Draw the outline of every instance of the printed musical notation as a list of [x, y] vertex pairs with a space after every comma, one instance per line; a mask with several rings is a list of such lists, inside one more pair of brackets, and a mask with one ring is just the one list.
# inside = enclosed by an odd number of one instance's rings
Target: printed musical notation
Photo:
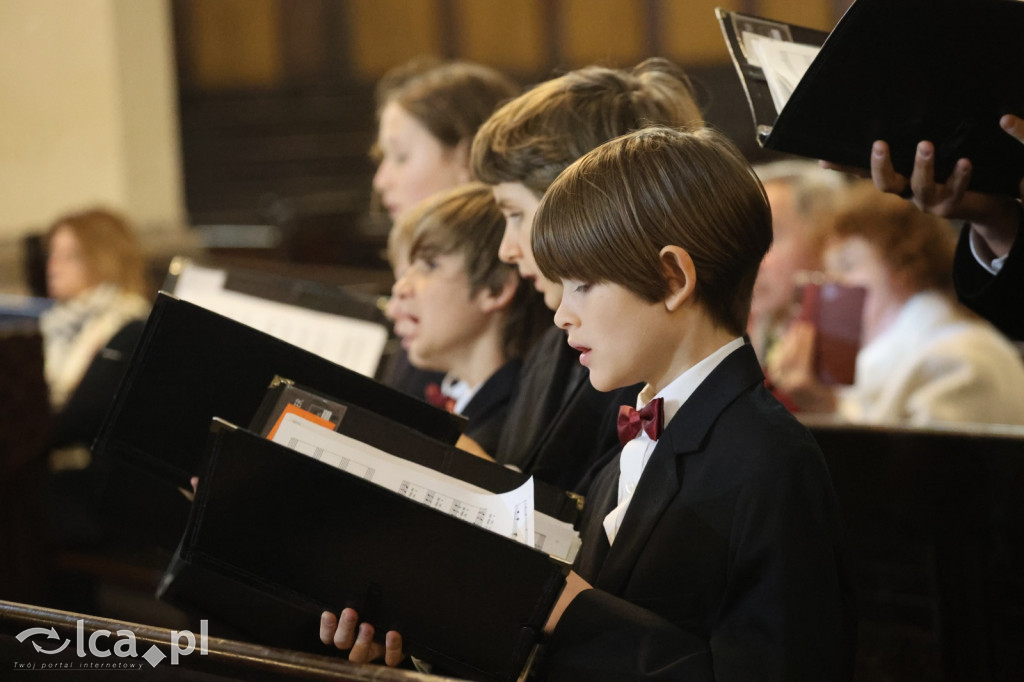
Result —
[[515, 490], [499, 494], [487, 491], [450, 476], [390, 454], [367, 444], [316, 424], [296, 414], [287, 414], [282, 419], [272, 439], [285, 446], [455, 517], [528, 544], [534, 544], [534, 514], [533, 483], [531, 479]]

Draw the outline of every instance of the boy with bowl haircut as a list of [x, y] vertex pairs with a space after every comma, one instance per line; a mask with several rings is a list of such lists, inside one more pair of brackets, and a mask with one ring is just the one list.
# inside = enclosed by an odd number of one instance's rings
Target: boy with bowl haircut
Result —
[[771, 241], [771, 215], [762, 186], [738, 150], [717, 132], [648, 128], [604, 144], [568, 168], [548, 190], [536, 213], [531, 245], [543, 275], [564, 288], [555, 319], [589, 371], [594, 388], [604, 391], [643, 382], [635, 408], [623, 407], [619, 421], [622, 451], [597, 474], [587, 496], [580, 556], [549, 621], [550, 638], [546, 674], [552, 679], [593, 679], [838, 680], [852, 677], [855, 637], [854, 594], [843, 551], [837, 503], [824, 459], [810, 434], [767, 392], [757, 358], [743, 337], [757, 268]]
[[[546, 625], [547, 643], [535, 680], [847, 680], [852, 677], [856, 634], [854, 591], [842, 544], [838, 507], [824, 458], [809, 432], [767, 391], [757, 358], [743, 336], [758, 266], [771, 241], [771, 215], [762, 186], [738, 150], [723, 135], [707, 129], [690, 132], [655, 126], [604, 143], [568, 168], [549, 189], [536, 213], [531, 246], [544, 276], [564, 289], [555, 317], [599, 391], [642, 382], [635, 409], [624, 405], [618, 421], [621, 449], [595, 476], [584, 511], [581, 552]], [[361, 662], [382, 656], [389, 666], [403, 659], [401, 634], [388, 631], [383, 645], [373, 641], [374, 628], [348, 608], [339, 617], [324, 613], [320, 636]]]

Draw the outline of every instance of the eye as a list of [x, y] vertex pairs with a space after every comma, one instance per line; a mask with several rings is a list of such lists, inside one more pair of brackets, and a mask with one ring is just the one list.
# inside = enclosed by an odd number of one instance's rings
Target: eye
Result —
[[589, 283], [580, 283], [575, 286], [574, 292], [578, 294], [584, 294], [588, 293], [592, 285]]
[[522, 217], [522, 213], [518, 211], [505, 211], [504, 215], [506, 223], [509, 224], [520, 221]]

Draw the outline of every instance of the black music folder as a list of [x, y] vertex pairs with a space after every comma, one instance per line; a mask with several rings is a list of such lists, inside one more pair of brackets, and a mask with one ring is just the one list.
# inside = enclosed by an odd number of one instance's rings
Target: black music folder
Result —
[[[936, 180], [945, 180], [959, 158], [969, 158], [973, 165], [971, 189], [1017, 196], [1024, 171], [1024, 146], [1001, 130], [997, 121], [1006, 112], [1024, 116], [1024, 87], [1020, 84], [1024, 66], [1024, 3], [1013, 0], [856, 0], [829, 35], [778, 21], [716, 9], [723, 33], [750, 103], [759, 142], [765, 148], [867, 169], [873, 140], [887, 140], [897, 172], [910, 176], [918, 141], [931, 140], [936, 148]], [[762, 68], [752, 64], [742, 36], [746, 31], [821, 48], [777, 115]]]
[[[526, 482], [531, 476], [459, 449], [447, 442], [430, 437], [396, 420], [365, 409], [356, 404], [344, 402], [284, 377], [275, 377], [267, 389], [262, 403], [249, 423], [249, 430], [267, 438], [289, 403], [297, 405], [323, 419], [325, 427], [404, 459], [495, 493], [514, 489]], [[575, 524], [582, 510], [583, 498], [540, 480], [533, 480], [535, 510], [570, 525]]]
[[391, 628], [402, 632], [405, 652], [440, 666], [451, 673], [477, 679], [514, 680], [522, 673], [538, 640], [541, 629], [563, 585], [569, 566], [531, 547], [455, 517], [218, 419], [210, 429], [207, 461], [184, 537], [160, 587], [163, 599], [195, 606], [267, 644], [322, 652], [328, 649], [317, 640], [319, 613], [351, 606], [382, 635]]
[[105, 474], [98, 494], [106, 528], [119, 542], [173, 550], [181, 537], [191, 506], [179, 490], [190, 490], [190, 477], [199, 474], [211, 418], [220, 417], [234, 423], [248, 424], [256, 412], [273, 377], [279, 374], [400, 423], [429, 437], [452, 445], [460, 435], [466, 419], [446, 412], [265, 333], [198, 306], [161, 293], [157, 296], [141, 337], [92, 449]]
[[93, 450], [102, 455], [154, 473], [177, 486], [189, 487], [189, 478], [198, 473], [210, 421], [215, 416], [235, 423], [248, 424], [258, 409], [273, 378], [280, 375], [403, 424], [416, 431], [446, 443], [455, 443], [464, 428], [465, 418], [437, 408], [274, 337], [206, 309], [161, 293], [156, 301]]

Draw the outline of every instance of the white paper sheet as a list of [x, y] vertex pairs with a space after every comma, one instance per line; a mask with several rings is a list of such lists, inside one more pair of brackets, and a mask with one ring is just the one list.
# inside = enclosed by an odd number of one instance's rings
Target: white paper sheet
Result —
[[288, 414], [283, 419], [272, 440], [278, 443], [458, 518], [528, 544], [534, 544], [534, 502], [532, 477], [517, 489], [501, 494], [492, 493], [455, 478], [390, 454], [357, 440], [315, 424], [295, 414]]
[[379, 324], [289, 305], [223, 289], [227, 275], [225, 271], [197, 266], [190, 264], [180, 273], [174, 289], [175, 296], [271, 335], [366, 376], [374, 376], [388, 337], [387, 327]]
[[820, 47], [774, 39], [762, 36], [750, 36], [750, 42], [763, 70], [777, 112], [781, 111], [809, 66], [819, 51]]
[[574, 560], [581, 545], [581, 540], [578, 533], [572, 525], [540, 512], [535, 512], [535, 541], [534, 545], [537, 549], [571, 564]]

